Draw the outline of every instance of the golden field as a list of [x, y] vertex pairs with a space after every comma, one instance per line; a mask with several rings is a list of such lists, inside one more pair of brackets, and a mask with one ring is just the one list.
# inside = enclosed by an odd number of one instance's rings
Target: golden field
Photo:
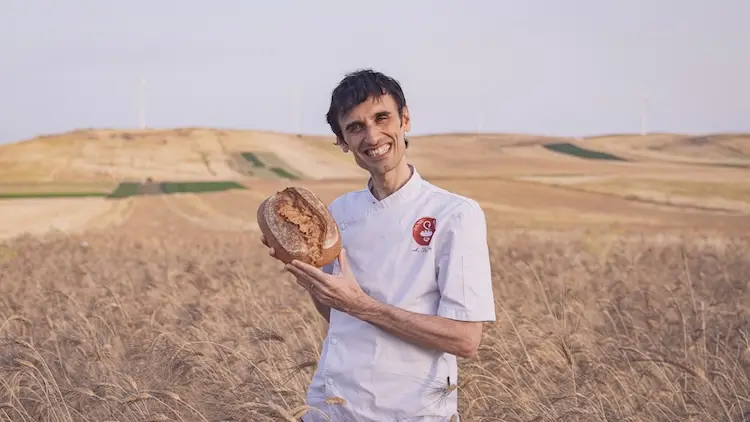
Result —
[[[304, 393], [315, 366], [326, 327], [302, 289], [270, 258], [259, 243], [255, 209], [266, 195], [292, 184], [312, 188], [325, 201], [364, 185], [364, 174], [325, 137], [201, 129], [167, 131], [79, 131], [0, 147], [0, 193], [38, 183], [110, 185], [125, 179], [190, 180], [233, 179], [249, 189], [213, 193], [160, 195], [125, 198], [0, 199], [0, 421], [293, 421], [305, 412]], [[429, 181], [478, 200], [487, 213], [498, 321], [487, 325], [479, 356], [461, 361], [460, 408], [465, 421], [738, 421], [750, 407], [750, 178], [748, 136], [722, 137], [708, 144], [674, 134], [665, 148], [663, 138], [629, 136], [596, 148], [634, 161], [586, 160], [543, 148], [548, 141], [584, 145], [588, 142], [515, 135], [458, 135], [413, 137], [408, 156]], [[246, 150], [271, 153], [306, 177], [295, 181], [239, 175], [225, 157]], [[435, 381], [434, 400], [445, 393]], [[694, 144], [704, 145], [706, 154], [695, 154]], [[346, 397], [331, 397], [331, 401], [346, 406]], [[728, 147], [736, 154], [721, 161]]]

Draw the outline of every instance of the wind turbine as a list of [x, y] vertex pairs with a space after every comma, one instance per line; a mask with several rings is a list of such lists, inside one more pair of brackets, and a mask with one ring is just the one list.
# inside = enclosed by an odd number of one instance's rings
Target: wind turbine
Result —
[[145, 77], [141, 77], [139, 88], [138, 110], [139, 116], [139, 129], [146, 129], [146, 110], [145, 112], [146, 103], [145, 105], [146, 100], [145, 95], [146, 85], [146, 81]]
[[[485, 116], [486, 107], [485, 96], [487, 91], [484, 82], [483, 75], [484, 77], [483, 67], [484, 63], [481, 54], [478, 58], [477, 75], [479, 99], [478, 98], [479, 108], [479, 117], [477, 129], [477, 139], [481, 134], [483, 129]], [[477, 33], [478, 41], [477, 45], [481, 48], [483, 47], [483, 28], [480, 20], [477, 24]]]
[[485, 99], [486, 87], [483, 86], [483, 75], [481, 62], [477, 70], [478, 91], [477, 105], [478, 103], [479, 113], [476, 132], [477, 137], [481, 136], [482, 131], [484, 124], [485, 115], [486, 109], [486, 104]]
[[483, 100], [482, 102], [480, 96], [479, 107], [479, 112], [477, 130], [477, 136], [481, 135], [484, 123], [485, 113], [485, 108]]
[[302, 110], [303, 108], [302, 103], [303, 93], [302, 87], [295, 90], [295, 107], [296, 111], [295, 122], [296, 130], [299, 135], [302, 135], [302, 114], [303, 114]]
[[646, 93], [642, 91], [641, 96], [641, 114], [640, 118], [641, 132], [641, 136], [646, 136], [647, 132], [647, 117], [648, 97]]

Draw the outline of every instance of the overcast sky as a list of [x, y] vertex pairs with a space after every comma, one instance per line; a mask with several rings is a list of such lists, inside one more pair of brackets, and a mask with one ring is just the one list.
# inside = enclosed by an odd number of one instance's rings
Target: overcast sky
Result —
[[146, 79], [146, 123], [152, 127], [206, 126], [330, 134], [324, 117], [333, 87], [346, 72], [368, 66], [397, 78], [403, 84], [412, 113], [414, 134], [454, 131], [492, 131], [571, 135], [640, 131], [641, 95], [648, 95], [648, 130], [689, 132], [750, 131], [750, 0], [584, 0], [464, 1], [390, 0], [370, 1], [130, 0], [0, 0], [0, 143], [85, 127], [138, 127], [138, 89], [141, 76]]

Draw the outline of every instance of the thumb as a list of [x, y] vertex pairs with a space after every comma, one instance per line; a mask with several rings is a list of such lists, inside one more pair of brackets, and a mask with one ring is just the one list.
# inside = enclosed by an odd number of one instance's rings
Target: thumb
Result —
[[342, 274], [349, 274], [351, 273], [351, 269], [350, 269], [346, 250], [342, 248], [338, 258], [339, 260], [340, 267]]

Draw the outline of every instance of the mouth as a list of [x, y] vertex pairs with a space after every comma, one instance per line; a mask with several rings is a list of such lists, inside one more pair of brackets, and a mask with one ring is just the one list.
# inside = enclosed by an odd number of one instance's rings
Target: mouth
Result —
[[388, 143], [375, 148], [366, 149], [365, 153], [368, 157], [375, 158], [375, 159], [384, 157], [392, 148], [392, 144]]

